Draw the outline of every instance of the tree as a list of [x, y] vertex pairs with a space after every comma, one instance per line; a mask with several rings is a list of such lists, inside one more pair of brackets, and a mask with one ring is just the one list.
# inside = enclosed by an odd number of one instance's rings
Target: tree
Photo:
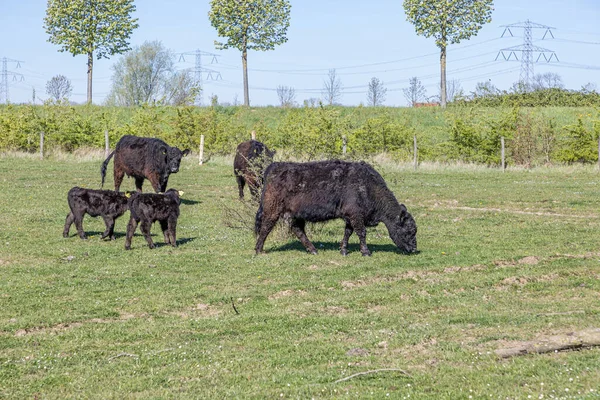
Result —
[[374, 77], [370, 81], [368, 85], [367, 99], [367, 103], [371, 106], [382, 106], [386, 98], [387, 88], [384, 87], [383, 83], [378, 78]]
[[433, 37], [440, 51], [440, 62], [441, 78], [440, 82], [441, 106], [445, 107], [447, 102], [446, 89], [446, 49], [449, 44], [454, 44], [477, 34], [483, 24], [491, 22], [491, 14], [493, 10], [493, 0], [404, 0], [403, 5], [408, 21], [415, 25], [416, 34], [428, 37]]
[[595, 83], [589, 82], [581, 87], [581, 92], [585, 94], [596, 93], [597, 91], [597, 86]]
[[533, 90], [541, 90], [553, 88], [563, 89], [564, 85], [562, 79], [562, 78], [559, 74], [551, 72], [547, 72], [542, 74], [535, 74], [533, 77], [533, 82], [532, 84]]
[[295, 96], [296, 96], [294, 88], [286, 86], [281, 86], [281, 85], [277, 87], [277, 93], [279, 101], [282, 107], [292, 107], [295, 103]]
[[332, 105], [339, 101], [342, 95], [342, 85], [341, 81], [337, 75], [335, 69], [329, 69], [328, 76], [324, 83], [322, 94], [324, 99], [327, 104]]
[[44, 30], [50, 35], [49, 42], [61, 46], [60, 50], [69, 52], [73, 55], [87, 55], [87, 102], [92, 103], [92, 77], [94, 54], [98, 60], [130, 50], [128, 41], [134, 29], [138, 28], [137, 19], [132, 18], [131, 14], [136, 10], [132, 0], [49, 0], [44, 21]]
[[71, 83], [69, 79], [63, 75], [57, 75], [52, 78], [47, 82], [46, 87], [46, 94], [52, 97], [57, 101], [64, 99], [68, 99], [72, 91], [72, 87]]
[[474, 92], [472, 92], [474, 98], [475, 97], [488, 97], [496, 95], [500, 93], [500, 92], [492, 82], [488, 80], [489, 81], [482, 82], [478, 82], [476, 85]]
[[176, 105], [192, 104], [200, 89], [191, 72], [186, 70], [180, 71], [175, 70], [172, 52], [164, 47], [160, 41], [155, 41], [144, 43], [126, 54], [113, 66], [112, 87], [109, 101], [117, 105], [130, 106], [137, 106], [145, 103], [158, 102]]
[[[463, 90], [459, 79], [452, 79], [448, 81], [447, 82], [447, 102], [453, 102], [456, 98], [460, 98], [463, 97]], [[440, 92], [440, 96], [441, 98], [441, 94]]]
[[420, 80], [416, 77], [412, 77], [409, 81], [409, 87], [402, 90], [410, 106], [414, 107], [416, 103], [417, 103], [426, 99], [426, 88], [422, 85]]
[[247, 55], [248, 50], [258, 50], [262, 51], [273, 50], [275, 46], [287, 42], [287, 30], [289, 26], [291, 5], [288, 0], [211, 0], [210, 4], [209, 19], [212, 26], [216, 29], [219, 36], [229, 38], [225, 43], [215, 41], [215, 48], [220, 49], [237, 48], [242, 54], [244, 97], [244, 106], [249, 106]]

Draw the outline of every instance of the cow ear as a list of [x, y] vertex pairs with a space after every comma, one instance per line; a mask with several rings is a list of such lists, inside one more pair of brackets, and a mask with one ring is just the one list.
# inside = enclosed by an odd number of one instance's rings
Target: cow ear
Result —
[[182, 152], [182, 156], [185, 156], [189, 154], [190, 153], [190, 149], [186, 149]]

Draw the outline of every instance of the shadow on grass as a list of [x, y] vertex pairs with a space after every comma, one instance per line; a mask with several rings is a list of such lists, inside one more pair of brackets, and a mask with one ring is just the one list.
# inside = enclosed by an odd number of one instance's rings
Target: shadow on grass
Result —
[[181, 204], [188, 205], [193, 205], [198, 204], [201, 202], [199, 201], [187, 199], [182, 199], [184, 198], [180, 199], [181, 203]]
[[[101, 239], [101, 235], [105, 232], [103, 231], [84, 231], [85, 235], [87, 236], [88, 240], [98, 240], [103, 241], [110, 242], [109, 238]], [[126, 232], [116, 232], [114, 233], [115, 239], [115, 241], [126, 236]], [[71, 231], [67, 239], [74, 238], [74, 237], [79, 238], [77, 231], [73, 232]]]
[[[412, 253], [406, 253], [402, 251], [396, 246], [393, 244], [366, 244], [372, 253], [383, 252], [396, 253], [400, 255], [414, 255], [419, 254], [419, 251]], [[267, 253], [270, 252], [298, 251], [303, 253], [307, 252], [304, 246], [298, 241], [293, 241], [283, 245], [266, 249]], [[312, 242], [318, 251], [340, 251], [340, 244], [337, 242], [316, 242]], [[357, 243], [352, 244], [348, 243], [348, 253], [351, 254], [355, 252], [360, 253], [360, 245]]]

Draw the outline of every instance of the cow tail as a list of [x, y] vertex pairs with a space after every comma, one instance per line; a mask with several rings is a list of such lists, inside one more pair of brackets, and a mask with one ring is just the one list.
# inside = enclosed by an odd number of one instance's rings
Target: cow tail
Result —
[[101, 186], [102, 188], [105, 180], [105, 179], [107, 167], [110, 160], [113, 156], [115, 152], [116, 151], [112, 151], [103, 163], [101, 167], [101, 176], [102, 180], [101, 182]]

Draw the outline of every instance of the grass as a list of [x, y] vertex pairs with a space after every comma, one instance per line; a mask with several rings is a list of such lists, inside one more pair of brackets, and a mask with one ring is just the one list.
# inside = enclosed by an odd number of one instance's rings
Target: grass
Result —
[[[0, 399], [36, 398], [362, 398], [540, 398], [598, 398], [600, 348], [499, 360], [493, 351], [513, 342], [599, 326], [600, 258], [600, 175], [590, 166], [501, 171], [479, 167], [425, 165], [415, 173], [408, 165], [379, 164], [387, 183], [417, 220], [420, 255], [408, 256], [397, 253], [383, 225], [369, 231], [367, 241], [374, 256], [361, 257], [356, 236], [351, 237], [350, 255], [342, 257], [337, 249], [344, 227], [340, 220], [312, 227], [309, 236], [321, 252], [311, 257], [293, 237], [272, 234], [266, 241], [266, 256], [254, 256], [254, 237], [249, 230], [230, 228], [224, 218], [228, 208], [246, 209], [239, 203], [230, 159], [215, 159], [200, 168], [194, 158], [185, 159], [179, 173], [171, 176], [170, 186], [185, 191], [178, 228], [178, 248], [163, 246], [159, 226], [152, 228], [157, 248], [150, 251], [138, 231], [128, 252], [124, 250], [124, 235], [128, 214], [116, 222], [117, 241], [102, 242], [103, 220], [86, 217], [83, 225], [90, 239], [82, 242], [73, 231], [67, 240], [61, 234], [68, 208], [65, 195], [72, 186], [99, 187], [101, 157], [35, 159], [10, 154], [0, 160]], [[373, 372], [338, 383], [334, 382], [356, 373], [390, 368], [404, 370]], [[133, 180], [125, 180], [123, 190], [134, 189]]]

